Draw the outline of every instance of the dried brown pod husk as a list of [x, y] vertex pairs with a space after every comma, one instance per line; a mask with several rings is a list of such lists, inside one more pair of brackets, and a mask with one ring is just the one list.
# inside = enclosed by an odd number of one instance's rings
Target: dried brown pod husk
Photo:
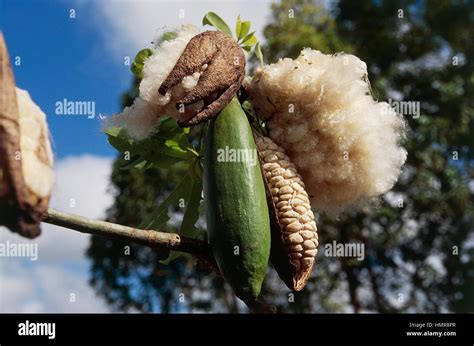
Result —
[[281, 147], [268, 138], [254, 132], [257, 148], [266, 186], [267, 197], [270, 213], [272, 238], [270, 259], [280, 277], [291, 290], [298, 291], [303, 289], [311, 274], [316, 258], [318, 243], [317, 227], [304, 184], [294, 165]]
[[44, 113], [31, 100], [27, 92], [16, 88], [12, 70], [5, 42], [2, 34], [0, 32], [0, 224], [28, 238], [34, 238], [40, 234], [40, 220], [47, 209], [54, 178], [52, 168], [52, 155]]
[[181, 82], [185, 76], [189, 76], [196, 72], [202, 72], [197, 85], [187, 94], [176, 103], [176, 108], [189, 106], [203, 100], [203, 107], [197, 109], [193, 115], [185, 120], [181, 120], [177, 123], [183, 127], [193, 126], [217, 116], [220, 112], [230, 101], [239, 89], [245, 76], [245, 56], [241, 47], [230, 37], [219, 31], [206, 31], [195, 36], [191, 39], [174, 67], [168, 76], [159, 87], [160, 94], [164, 95], [168, 90]]

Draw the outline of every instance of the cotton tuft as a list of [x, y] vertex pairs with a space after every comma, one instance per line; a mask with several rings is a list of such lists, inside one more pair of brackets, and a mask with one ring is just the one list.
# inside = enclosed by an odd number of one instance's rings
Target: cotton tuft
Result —
[[304, 49], [296, 60], [285, 58], [274, 64], [264, 66], [258, 69], [248, 87], [250, 97], [257, 113], [266, 120], [270, 136], [276, 143], [284, 148], [302, 176], [311, 200], [312, 207], [334, 216], [347, 209], [354, 209], [371, 202], [379, 195], [389, 190], [397, 180], [407, 156], [406, 150], [399, 144], [405, 133], [405, 120], [385, 102], [377, 102], [371, 97], [366, 64], [355, 56], [347, 54], [326, 55], [316, 50]]
[[49, 132], [45, 114], [33, 100], [27, 91], [16, 87], [16, 94], [19, 114], [20, 138], [21, 158], [23, 178], [28, 189], [34, 194], [35, 198], [47, 198], [51, 195], [54, 184], [54, 172], [52, 167], [54, 159], [49, 136]]
[[184, 77], [181, 83], [170, 89], [164, 96], [158, 92], [158, 88], [167, 77], [177, 62], [192, 37], [200, 33], [194, 25], [183, 25], [178, 31], [175, 39], [161, 42], [155, 49], [152, 55], [145, 60], [143, 71], [143, 78], [140, 83], [139, 88], [139, 97], [136, 98], [133, 105], [125, 108], [122, 112], [114, 116], [104, 120], [104, 129], [115, 127], [120, 127], [124, 129], [130, 137], [135, 139], [140, 140], [150, 137], [154, 132], [159, 121], [160, 116], [164, 115], [171, 116], [177, 119], [185, 119], [195, 112], [196, 109], [202, 107], [202, 101], [186, 107], [185, 112], [181, 113], [175, 108], [175, 103], [196, 86], [201, 74], [202, 73], [196, 72], [189, 76]]

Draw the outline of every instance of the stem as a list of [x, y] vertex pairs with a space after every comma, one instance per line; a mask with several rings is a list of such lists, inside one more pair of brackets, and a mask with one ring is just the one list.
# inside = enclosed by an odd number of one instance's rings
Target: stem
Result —
[[[198, 264], [201, 269], [218, 271], [217, 266], [210, 250], [209, 244], [202, 240], [184, 237], [174, 233], [169, 233], [152, 230], [146, 230], [129, 227], [109, 222], [87, 218], [82, 216], [61, 212], [57, 210], [49, 208], [45, 213], [43, 217], [42, 222], [71, 229], [79, 232], [107, 237], [139, 244], [151, 247], [158, 247], [167, 248], [174, 251], [178, 251], [192, 254], [196, 256], [198, 260]], [[248, 306], [251, 312], [263, 313], [276, 312], [276, 307], [260, 302], [256, 302]]]
[[183, 252], [205, 257], [211, 257], [209, 246], [206, 242], [198, 239], [183, 237], [175, 233], [169, 233], [152, 230], [146, 230], [134, 228], [99, 220], [96, 220], [72, 214], [62, 212], [49, 208], [43, 217], [42, 222], [51, 224], [71, 229], [79, 232], [84, 233], [108, 237], [151, 247], [158, 247], [167, 248], [171, 250]]

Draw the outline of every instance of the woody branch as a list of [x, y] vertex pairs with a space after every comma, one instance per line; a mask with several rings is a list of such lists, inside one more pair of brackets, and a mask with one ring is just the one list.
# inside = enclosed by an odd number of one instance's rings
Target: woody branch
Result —
[[158, 247], [192, 254], [204, 257], [211, 257], [209, 246], [205, 241], [184, 237], [174, 233], [161, 232], [156, 230], [147, 230], [134, 228], [104, 221], [92, 219], [81, 216], [63, 212], [50, 208], [46, 212], [41, 222], [43, 222], [71, 229], [83, 233], [97, 235], [139, 244], [151, 247]]

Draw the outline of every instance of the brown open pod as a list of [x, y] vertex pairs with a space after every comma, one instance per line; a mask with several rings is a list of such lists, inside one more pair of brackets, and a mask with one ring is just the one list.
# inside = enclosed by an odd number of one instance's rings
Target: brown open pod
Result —
[[274, 143], [271, 139], [254, 132], [258, 152], [266, 185], [267, 199], [270, 211], [272, 239], [271, 246], [271, 255], [270, 259], [280, 277], [291, 290], [298, 291], [302, 290], [311, 274], [318, 248], [318, 238], [316, 225], [304, 184], [294, 165], [281, 147]]
[[195, 36], [191, 39], [174, 67], [159, 88], [160, 95], [164, 95], [172, 88], [181, 83], [184, 78], [195, 73], [201, 73], [197, 85], [187, 94], [175, 103], [178, 110], [183, 106], [187, 107], [204, 100], [203, 106], [197, 108], [195, 114], [191, 114], [191, 118], [178, 120], [179, 126], [184, 127], [194, 126], [217, 116], [232, 99], [239, 89], [245, 76], [245, 56], [243, 50], [234, 39], [219, 31], [206, 31]]
[[54, 179], [52, 168], [53, 161], [45, 115], [31, 100], [28, 93], [15, 87], [15, 82], [5, 42], [2, 34], [0, 32], [0, 224], [28, 238], [34, 238], [40, 234], [40, 221], [48, 206]]

